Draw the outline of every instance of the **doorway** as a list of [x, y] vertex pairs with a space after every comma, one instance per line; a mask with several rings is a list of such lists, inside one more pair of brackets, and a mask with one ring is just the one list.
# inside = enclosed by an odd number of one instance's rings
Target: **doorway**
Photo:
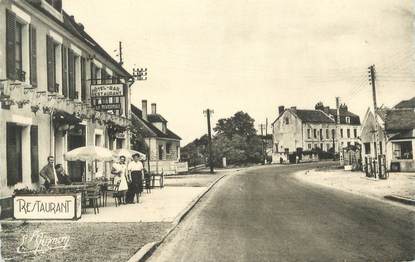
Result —
[[[69, 151], [79, 147], [83, 147], [86, 143], [85, 138], [85, 126], [77, 126], [73, 129], [72, 129], [68, 132], [68, 136], [67, 141], [68, 146], [67, 150]], [[79, 161], [69, 161], [68, 164], [68, 173], [70, 177], [73, 182], [82, 182], [83, 180], [83, 175], [85, 172], [85, 162]]]

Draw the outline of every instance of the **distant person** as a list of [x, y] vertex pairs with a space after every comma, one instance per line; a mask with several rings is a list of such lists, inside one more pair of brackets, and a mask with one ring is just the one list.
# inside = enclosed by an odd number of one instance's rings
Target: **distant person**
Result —
[[62, 165], [63, 164], [57, 164], [56, 166], [55, 164], [55, 169], [58, 180], [58, 184], [70, 185], [72, 182], [69, 176], [65, 171]]
[[50, 189], [50, 185], [55, 185], [57, 181], [57, 177], [56, 172], [54, 166], [54, 157], [52, 156], [48, 156], [47, 160], [48, 162], [41, 170], [39, 174], [45, 180], [44, 185], [46, 189]]

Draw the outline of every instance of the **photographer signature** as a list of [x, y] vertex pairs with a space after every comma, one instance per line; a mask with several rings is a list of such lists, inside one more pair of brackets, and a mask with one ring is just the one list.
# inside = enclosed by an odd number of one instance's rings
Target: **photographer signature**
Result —
[[45, 253], [52, 250], [59, 249], [66, 249], [69, 245], [70, 237], [66, 235], [57, 237], [51, 237], [46, 235], [39, 230], [35, 230], [32, 235], [23, 235], [21, 243], [17, 249], [17, 254], [32, 254], [36, 255]]

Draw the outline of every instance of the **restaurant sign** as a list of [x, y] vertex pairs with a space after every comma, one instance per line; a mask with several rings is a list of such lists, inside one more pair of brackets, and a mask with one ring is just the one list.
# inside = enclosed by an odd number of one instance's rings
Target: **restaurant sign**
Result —
[[124, 96], [124, 88], [123, 84], [98, 84], [96, 85], [91, 85], [91, 97], [117, 97]]
[[121, 108], [121, 104], [119, 103], [112, 103], [108, 104], [99, 104], [95, 105], [95, 109], [100, 111], [103, 110], [101, 111], [112, 110], [120, 110]]
[[74, 193], [72, 194], [44, 194], [22, 195], [13, 196], [14, 209], [14, 219], [29, 220], [75, 220], [81, 217], [81, 193]]

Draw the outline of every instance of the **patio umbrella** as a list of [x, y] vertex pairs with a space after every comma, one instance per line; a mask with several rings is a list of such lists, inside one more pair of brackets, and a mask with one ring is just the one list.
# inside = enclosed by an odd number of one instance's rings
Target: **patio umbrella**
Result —
[[141, 160], [146, 160], [146, 156], [145, 154], [138, 151], [133, 150], [129, 149], [121, 148], [123, 149], [118, 149], [113, 151], [113, 157], [115, 158], [119, 158], [120, 156], [124, 156], [128, 159], [132, 159], [132, 156], [135, 154], [139, 154]]
[[64, 159], [67, 161], [112, 161], [113, 159], [113, 152], [108, 149], [103, 147], [93, 146], [87, 146], [83, 147], [79, 147], [68, 152], [64, 154]]

